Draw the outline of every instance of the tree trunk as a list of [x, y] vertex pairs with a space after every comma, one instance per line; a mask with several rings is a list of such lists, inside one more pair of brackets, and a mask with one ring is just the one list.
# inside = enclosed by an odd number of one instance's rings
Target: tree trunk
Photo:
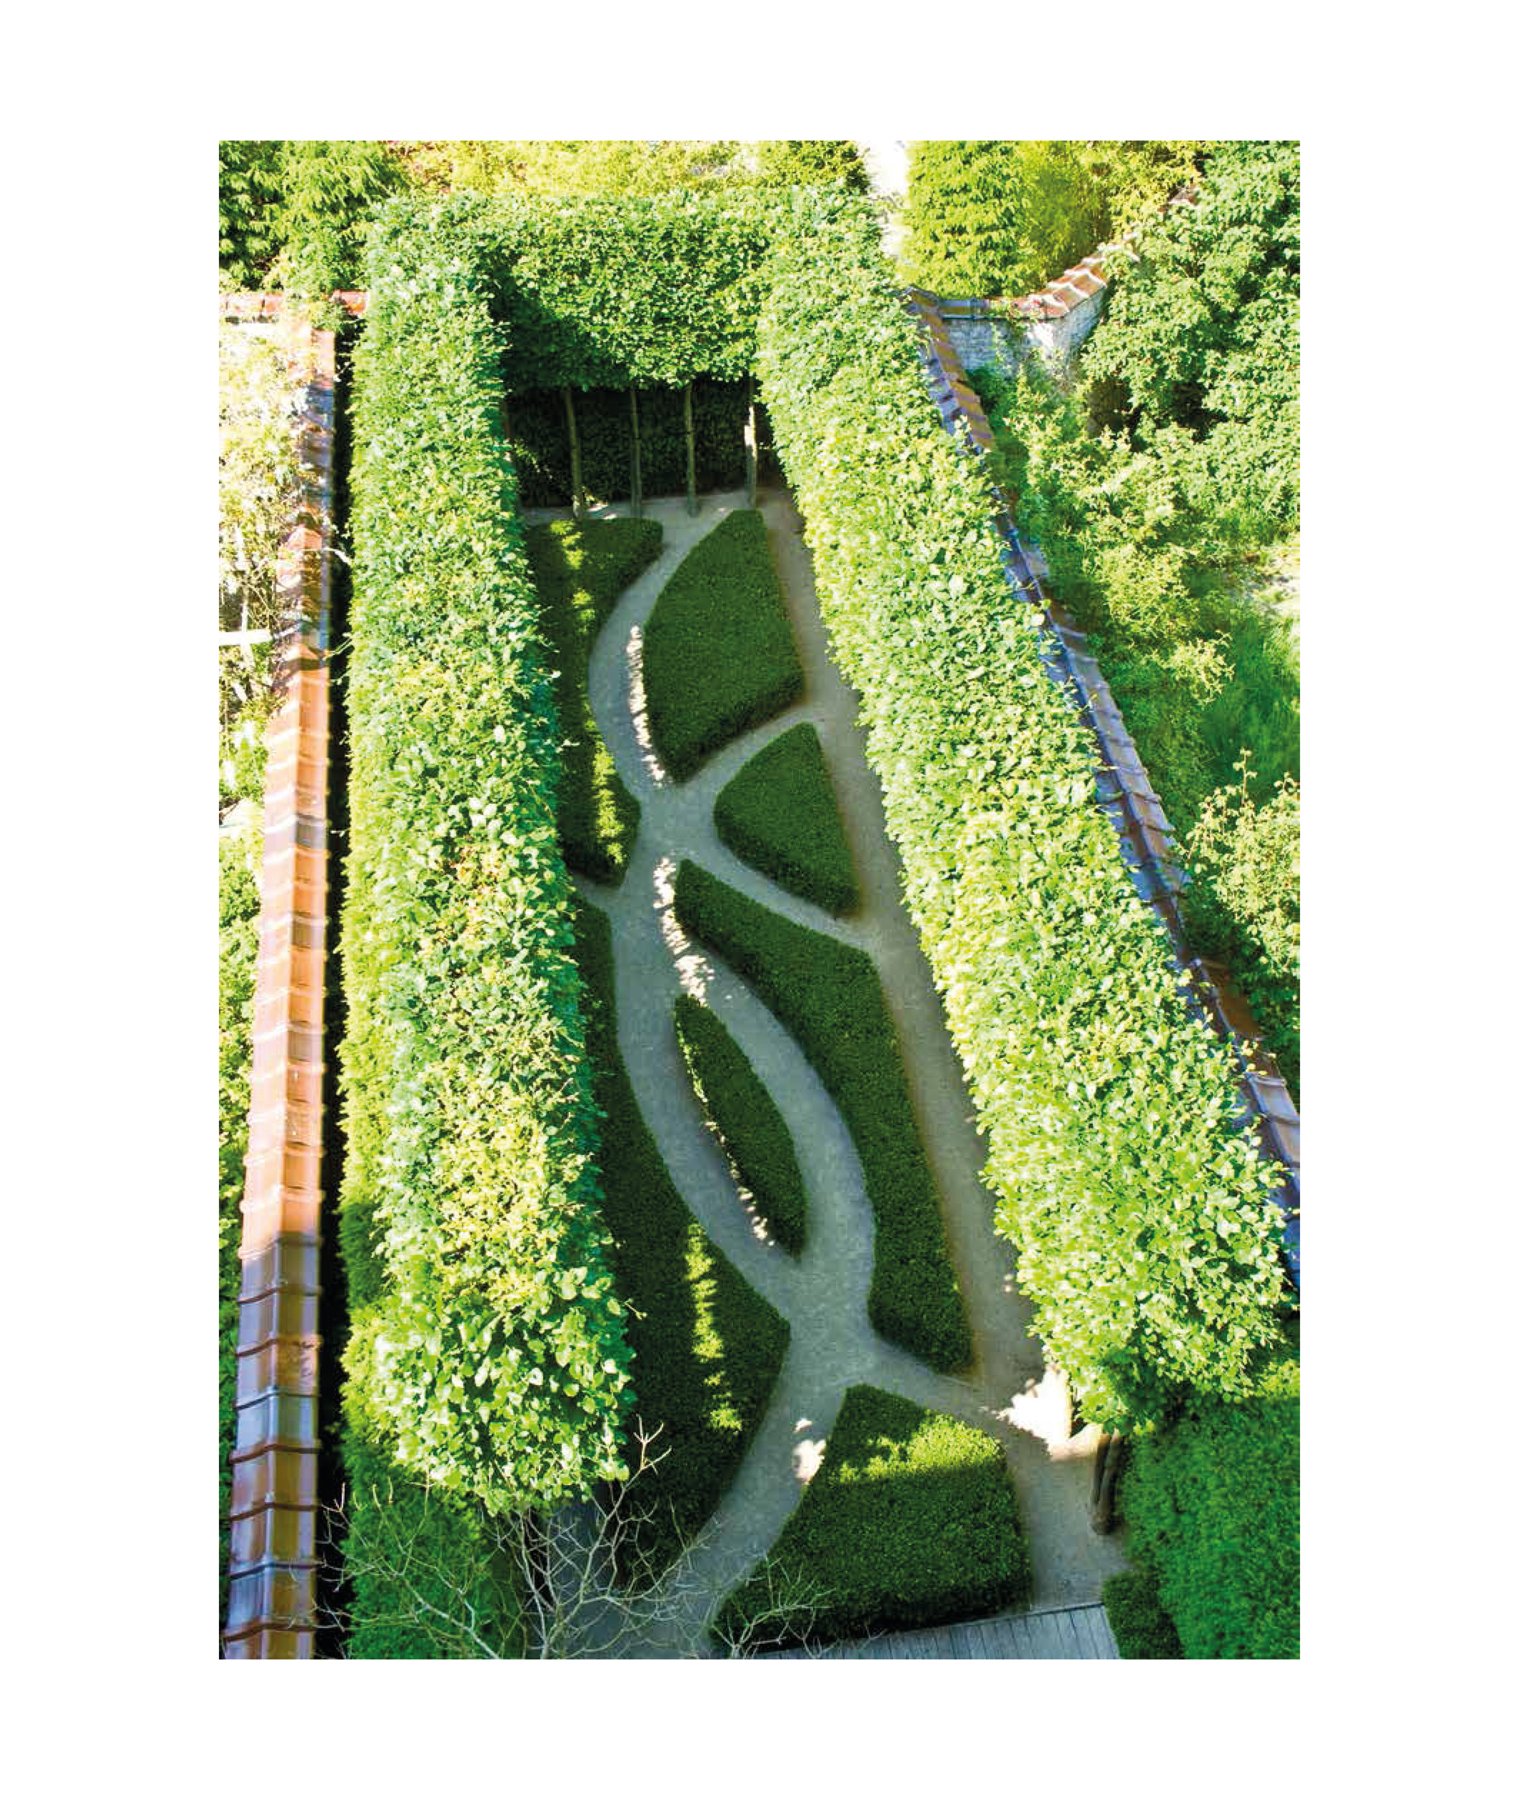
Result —
[[757, 427], [752, 375], [746, 383], [748, 405], [744, 436], [747, 505], [752, 509], [756, 504], [757, 476]]
[[643, 515], [643, 495], [641, 469], [641, 450], [636, 389], [630, 387], [629, 392], [631, 427], [631, 500], [633, 516], [640, 519]]
[[570, 388], [566, 385], [562, 390], [565, 408], [570, 452], [570, 465], [573, 513], [576, 520], [583, 520], [586, 514], [586, 500], [583, 486], [580, 448], [573, 401]]
[[692, 399], [694, 382], [688, 382], [684, 391], [684, 419], [686, 443], [687, 477], [687, 510], [692, 515], [697, 514], [695, 444]]
[[1091, 1522], [1093, 1530], [1104, 1535], [1112, 1531], [1116, 1523], [1114, 1503], [1116, 1487], [1124, 1452], [1123, 1440], [1116, 1434], [1103, 1433], [1094, 1462], [1091, 1498]]

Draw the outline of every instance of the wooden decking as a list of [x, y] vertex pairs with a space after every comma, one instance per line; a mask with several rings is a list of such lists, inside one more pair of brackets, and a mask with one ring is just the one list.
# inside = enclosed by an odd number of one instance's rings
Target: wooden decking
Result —
[[812, 1651], [792, 1650], [774, 1653], [774, 1659], [1040, 1659], [1118, 1659], [1118, 1650], [1101, 1603], [1092, 1603], [1081, 1606], [996, 1615], [991, 1618], [919, 1631], [891, 1633], [866, 1640], [847, 1642]]

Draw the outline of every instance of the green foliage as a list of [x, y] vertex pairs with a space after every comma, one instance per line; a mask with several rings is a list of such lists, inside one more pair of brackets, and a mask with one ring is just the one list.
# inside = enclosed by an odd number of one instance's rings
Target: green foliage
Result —
[[1300, 790], [1291, 777], [1284, 777], [1270, 798], [1260, 804], [1250, 790], [1251, 772], [1247, 761], [1240, 764], [1240, 782], [1211, 794], [1187, 843], [1187, 859], [1198, 880], [1187, 896], [1188, 932], [1203, 953], [1217, 955], [1242, 973], [1246, 996], [1273, 1043], [1283, 1046], [1282, 1070], [1294, 1093], [1298, 1089], [1300, 1014]]
[[875, 1220], [875, 1253], [868, 1307], [870, 1321], [881, 1334], [942, 1371], [961, 1369], [971, 1361], [971, 1337], [947, 1244], [936, 1189], [920, 1143], [895, 1032], [874, 964], [866, 953], [774, 914], [685, 860], [676, 879], [675, 912], [682, 926], [725, 959], [749, 983], [798, 1041], [837, 1104], [855, 1142]]
[[1098, 235], [1105, 240], [1158, 214], [1176, 190], [1194, 180], [1209, 147], [1205, 141], [1132, 140], [1128, 141], [1076, 141], [1070, 147], [1102, 196], [1103, 214]]
[[526, 1639], [516, 1567], [499, 1553], [489, 1518], [477, 1504], [450, 1499], [399, 1473], [384, 1454], [349, 1430], [343, 1434], [342, 1452], [347, 1478], [345, 1529], [340, 1546], [351, 1594], [347, 1657], [378, 1660], [523, 1656]]
[[782, 1630], [777, 1642], [847, 1638], [873, 1630], [922, 1627], [982, 1615], [1027, 1602], [1031, 1589], [1030, 1567], [1016, 1500], [1000, 1445], [985, 1432], [876, 1388], [860, 1384], [847, 1392], [818, 1471], [762, 1568], [724, 1602], [716, 1629], [738, 1639], [769, 1611], [771, 1594], [788, 1586], [809, 1587], [823, 1596], [814, 1617]]
[[713, 818], [719, 837], [735, 854], [797, 895], [837, 915], [854, 911], [860, 903], [860, 894], [816, 728], [806, 721], [783, 733], [752, 758], [718, 794]]
[[715, 750], [783, 710], [802, 695], [802, 675], [763, 518], [757, 510], [734, 511], [696, 543], [666, 583], [649, 618], [645, 635], [643, 667], [650, 731], [661, 762], [676, 780], [686, 780]]
[[1073, 144], [1053, 141], [919, 141], [910, 145], [906, 222], [909, 279], [945, 295], [1017, 295], [1034, 289], [1096, 248], [1104, 218], [1102, 193]]
[[658, 1461], [652, 1475], [641, 1475], [632, 1564], [644, 1571], [665, 1565], [706, 1521], [735, 1474], [767, 1406], [790, 1336], [786, 1320], [748, 1284], [697, 1223], [677, 1193], [642, 1116], [618, 1048], [611, 925], [600, 909], [583, 902], [577, 909], [576, 954], [589, 998], [587, 1036], [597, 1105], [602, 1115], [600, 1166], [619, 1290], [628, 1300], [639, 1397], [636, 1423], [656, 1436], [651, 1448]]
[[418, 184], [443, 191], [494, 196], [533, 194], [561, 197], [653, 196], [679, 189], [708, 188], [744, 178], [734, 161], [739, 147], [734, 141], [469, 141], [407, 142], [394, 147]]
[[382, 200], [409, 185], [405, 170], [386, 144], [372, 141], [223, 141], [219, 158], [219, 232], [222, 285], [232, 288], [269, 287], [317, 298], [357, 284], [368, 229]]
[[1299, 1368], [1294, 1356], [1282, 1354], [1263, 1377], [1257, 1396], [1237, 1405], [1199, 1394], [1188, 1400], [1170, 1425], [1139, 1435], [1132, 1444], [1132, 1462], [1120, 1480], [1120, 1503], [1135, 1554], [1155, 1568], [1160, 1600], [1173, 1619], [1187, 1658], [1295, 1658], [1299, 1655], [1300, 1461]]
[[261, 852], [258, 832], [224, 837], [219, 846], [219, 1179], [218, 1262], [220, 1557], [223, 1617], [228, 1550], [226, 1521], [231, 1489], [230, 1459], [236, 1436], [236, 1354], [241, 1273], [239, 1253], [247, 1141], [260, 900], [256, 873]]
[[[570, 454], [563, 395], [560, 390], [538, 390], [512, 396], [508, 404], [510, 447], [523, 506], [568, 506], [572, 501]], [[632, 440], [629, 395], [622, 390], [596, 389], [574, 395], [583, 487], [593, 504], [625, 501], [631, 494]], [[694, 382], [692, 405], [697, 492], [731, 490], [745, 481], [744, 436], [748, 402], [745, 383]], [[638, 391], [640, 473], [644, 496], [684, 494], [688, 482], [683, 389], [663, 387]]]
[[922, 382], [914, 328], [897, 298], [869, 215], [809, 199], [774, 248], [759, 332], [759, 374], [779, 453], [806, 522], [820, 602], [840, 669], [857, 690], [890, 832], [902, 855], [908, 904], [936, 977], [989, 1148], [985, 1174], [1051, 1359], [1070, 1373], [1087, 1418], [1114, 1425], [1157, 1414], [1178, 1389], [1249, 1392], [1257, 1348], [1277, 1338], [1279, 1216], [1269, 1200], [1273, 1172], [1232, 1123], [1238, 1102], [1227, 1052], [1186, 1009], [1161, 931], [1128, 879], [1111, 826], [1095, 806], [1091, 738], [1041, 669], [1028, 611], [1008, 593], [981, 473], [945, 435]]
[[715, 1013], [689, 994], [677, 996], [674, 1013], [676, 1035], [697, 1092], [760, 1216], [765, 1220], [775, 1241], [795, 1255], [805, 1242], [806, 1195], [791, 1135], [778, 1108], [735, 1040]]
[[1155, 1573], [1146, 1565], [1140, 1565], [1111, 1577], [1104, 1583], [1102, 1595], [1105, 1610], [1122, 1658], [1128, 1660], [1153, 1659], [1180, 1659], [1184, 1654], [1173, 1622], [1161, 1603]]
[[772, 185], [813, 185], [840, 181], [848, 191], [864, 195], [870, 191], [870, 179], [856, 143], [842, 140], [760, 141], [756, 146], [759, 180]]
[[620, 1473], [629, 1358], [596, 1187], [594, 1114], [571, 944], [570, 889], [555, 831], [558, 729], [538, 626], [539, 608], [512, 514], [513, 488], [499, 426], [497, 345], [480, 288], [443, 243], [421, 232], [406, 266], [380, 260], [356, 362], [355, 560], [349, 693], [351, 835], [342, 931], [343, 984], [348, 1014], [341, 1056], [347, 1146], [341, 1204], [361, 1216], [341, 1237], [384, 1273], [379, 1295], [353, 1309], [344, 1405], [350, 1427], [433, 1490], [503, 1511], [552, 1506]]
[[557, 804], [559, 834], [567, 862], [574, 869], [598, 881], [617, 883], [623, 878], [636, 835], [640, 808], [619, 777], [591, 710], [587, 690], [587, 672], [592, 646], [619, 596], [659, 555], [664, 530], [656, 520], [559, 521], [527, 527], [524, 536], [529, 565], [541, 605], [541, 627], [549, 648], [561, 742], [561, 768]]

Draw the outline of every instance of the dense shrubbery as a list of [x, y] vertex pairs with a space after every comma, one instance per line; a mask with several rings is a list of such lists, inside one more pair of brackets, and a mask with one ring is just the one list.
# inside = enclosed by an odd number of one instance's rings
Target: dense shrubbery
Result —
[[1184, 1653], [1173, 1622], [1161, 1603], [1154, 1571], [1146, 1565], [1140, 1565], [1110, 1577], [1104, 1584], [1101, 1598], [1122, 1659], [1180, 1659]]
[[623, 878], [636, 835], [640, 808], [620, 778], [590, 708], [586, 673], [593, 644], [622, 591], [660, 554], [664, 528], [653, 520], [598, 520], [577, 524], [567, 520], [528, 527], [524, 535], [526, 552], [541, 605], [540, 620], [549, 647], [560, 736], [561, 767], [557, 801], [559, 835], [568, 865], [593, 879], [616, 884]]
[[1197, 142], [1023, 141], [944, 141], [917, 142], [911, 146], [906, 214], [908, 278], [945, 295], [1014, 295], [1030, 292], [1096, 250], [1099, 244], [1155, 210], [1176, 187], [1194, 174], [1203, 145]]
[[[1085, 626], [1167, 812], [1183, 837], [1198, 881], [1188, 899], [1189, 923], [1201, 947], [1227, 955], [1292, 1086], [1298, 1082], [1297, 872], [1298, 666], [1294, 631], [1256, 596], [1277, 544], [1291, 540], [1297, 529], [1297, 156], [1293, 146], [1225, 144], [1213, 152], [1196, 206], [1179, 208], [1145, 234], [1139, 266], [1118, 271], [1108, 312], [1081, 353], [1073, 389], [1055, 384], [1030, 365], [1011, 384], [985, 372], [978, 376], [1016, 497], [1017, 520], [1049, 560], [1052, 589]], [[1257, 796], [1244, 796], [1234, 776], [1243, 755], [1253, 768]]]
[[861, 194], [869, 193], [870, 179], [857, 145], [851, 141], [837, 140], [761, 141], [757, 146], [758, 174], [760, 180], [777, 185], [814, 185], [841, 181], [849, 191]]
[[936, 1188], [921, 1147], [895, 1032], [875, 967], [867, 954], [773, 913], [684, 860], [677, 873], [674, 908], [681, 925], [724, 958], [746, 980], [797, 1039], [840, 1109], [859, 1154], [876, 1228], [868, 1315], [878, 1332], [942, 1370], [957, 1370], [971, 1362], [971, 1338], [945, 1236]]
[[270, 287], [315, 297], [356, 285], [369, 229], [381, 201], [409, 184], [405, 170], [386, 144], [373, 141], [222, 141], [219, 159], [220, 260], [224, 285], [234, 288]]
[[779, 736], [757, 754], [718, 794], [713, 819], [719, 837], [735, 854], [788, 889], [835, 914], [849, 913], [861, 903], [858, 886], [816, 728], [806, 721]]
[[714, 1012], [687, 993], [676, 999], [674, 1014], [676, 1034], [695, 1087], [739, 1175], [776, 1242], [789, 1251], [799, 1254], [805, 1240], [806, 1196], [790, 1133], [775, 1103], [735, 1040]]
[[843, 672], [858, 690], [891, 833], [902, 853], [908, 901], [941, 991], [990, 1151], [986, 1171], [1051, 1359], [1070, 1373], [1087, 1417], [1115, 1425], [1158, 1414], [1178, 1389], [1248, 1392], [1258, 1347], [1277, 1338], [1279, 1216], [1268, 1198], [1273, 1173], [1232, 1123], [1237, 1101], [1227, 1052], [1187, 1011], [1160, 931], [1126, 875], [1111, 827], [1094, 804], [1091, 738], [1041, 671], [1028, 613], [1010, 594], [1000, 567], [982, 473], [951, 444], [924, 389], [913, 327], [895, 294], [868, 216], [812, 198], [775, 252], [760, 327], [759, 372], [779, 452], [806, 521], [820, 601]]
[[806, 1607], [770, 1641], [777, 1646], [804, 1636], [817, 1643], [883, 1629], [920, 1627], [986, 1614], [1027, 1601], [1032, 1585], [1016, 1500], [1000, 1445], [985, 1432], [871, 1386], [849, 1389], [827, 1443], [821, 1466], [764, 1565], [724, 1603], [715, 1623], [719, 1633], [741, 1643], [755, 1619], [771, 1620], [777, 1595], [816, 1596], [815, 1607]]
[[1299, 1655], [1300, 1459], [1299, 1368], [1294, 1356], [1282, 1354], [1263, 1378], [1257, 1396], [1233, 1404], [1202, 1395], [1191, 1396], [1167, 1425], [1134, 1438], [1131, 1463], [1120, 1480], [1120, 1502], [1135, 1556], [1155, 1569], [1160, 1600], [1173, 1619], [1188, 1658], [1291, 1658]]
[[[573, 501], [569, 443], [563, 395], [559, 390], [537, 390], [511, 396], [507, 403], [510, 446], [523, 506], [567, 506]], [[627, 391], [600, 388], [573, 395], [583, 488], [592, 504], [624, 501], [631, 496], [631, 405]], [[748, 405], [746, 384], [696, 381], [691, 403], [697, 492], [734, 489], [745, 482], [744, 433]], [[688, 484], [683, 390], [669, 387], [648, 387], [637, 392], [641, 486], [644, 496], [683, 494]]]
[[696, 1222], [675, 1189], [638, 1106], [618, 1045], [610, 921], [600, 910], [583, 902], [577, 910], [576, 953], [588, 993], [587, 1042], [594, 1072], [594, 1094], [603, 1118], [599, 1159], [619, 1290], [628, 1299], [638, 1392], [637, 1421], [657, 1435], [651, 1448], [658, 1468], [638, 1477], [634, 1560], [642, 1570], [661, 1567], [703, 1526], [737, 1469], [767, 1404], [790, 1334], [785, 1320], [749, 1285]]
[[351, 749], [351, 839], [342, 940], [347, 1027], [341, 1051], [347, 1147], [342, 1196], [345, 1246], [372, 1244], [382, 1289], [353, 1312], [344, 1403], [351, 1429], [435, 1489], [504, 1510], [556, 1504], [621, 1471], [628, 1354], [592, 1165], [594, 1118], [571, 945], [570, 894], [552, 811], [558, 768], [554, 706], [536, 626], [538, 604], [511, 518], [513, 492], [497, 412], [497, 353], [481, 292], [445, 243], [419, 230], [403, 259], [383, 240], [370, 273], [371, 307], [357, 362]]
[[732, 513], [694, 545], [665, 585], [648, 620], [644, 642], [643, 669], [650, 730], [658, 756], [674, 779], [685, 780], [715, 751], [746, 730], [769, 719], [801, 696], [802, 674], [763, 517], [757, 510]]

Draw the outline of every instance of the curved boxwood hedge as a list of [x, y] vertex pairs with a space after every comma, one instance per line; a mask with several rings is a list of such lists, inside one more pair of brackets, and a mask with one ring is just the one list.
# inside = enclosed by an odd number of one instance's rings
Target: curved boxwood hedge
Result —
[[1122, 1659], [1129, 1660], [1180, 1659], [1184, 1653], [1173, 1621], [1161, 1602], [1154, 1571], [1142, 1563], [1109, 1578], [1103, 1585], [1102, 1596], [1104, 1608]]
[[983, 473], [950, 440], [925, 389], [915, 327], [895, 291], [868, 213], [804, 194], [772, 249], [758, 335], [758, 369], [778, 452], [805, 519], [821, 607], [842, 671], [859, 692], [871, 763], [881, 778], [888, 828], [902, 856], [907, 899], [944, 1001], [989, 1150], [985, 1174], [1051, 1359], [1070, 1374], [1088, 1418], [1116, 1425], [1156, 1416], [1187, 1386], [1236, 1395], [1249, 1391], [1257, 1350], [1276, 1339], [1283, 1286], [1273, 1171], [1233, 1122], [1238, 1104], [1228, 1052], [1186, 1006], [1162, 931], [1129, 882], [1112, 827], [1096, 806], [1092, 738], [1041, 669], [1030, 611], [1012, 596], [1002, 572]]
[[738, 971], [797, 1039], [840, 1109], [859, 1154], [876, 1229], [868, 1314], [878, 1332], [943, 1371], [962, 1369], [971, 1361], [972, 1341], [947, 1244], [936, 1188], [920, 1143], [894, 1029], [874, 964], [865, 953], [790, 921], [749, 899], [685, 860], [676, 872], [675, 911], [681, 925]]
[[402, 245], [380, 234], [370, 272], [370, 304], [357, 370], [351, 685], [351, 837], [341, 943], [347, 1022], [341, 1053], [346, 1132], [342, 1243], [359, 1254], [344, 1402], [351, 1430], [435, 1490], [502, 1510], [555, 1505], [622, 1471], [629, 1355], [594, 1174], [595, 1120], [571, 946], [570, 891], [554, 824], [558, 731], [499, 422], [497, 343], [482, 290], [449, 234], [419, 232]]
[[816, 728], [805, 721], [783, 733], [755, 755], [718, 794], [713, 821], [720, 838], [735, 855], [792, 892], [838, 916], [855, 910], [861, 901], [854, 869]]
[[587, 688], [588, 663], [595, 640], [623, 590], [659, 556], [664, 530], [656, 520], [557, 521], [529, 526], [524, 534], [526, 552], [541, 605], [540, 621], [550, 652], [562, 757], [557, 802], [558, 829], [568, 865], [593, 879], [614, 884], [622, 881], [635, 839], [641, 809], [622, 781], [591, 710]]
[[[1002, 1447], [985, 1432], [869, 1385], [850, 1387], [827, 1441], [823, 1462], [764, 1565], [725, 1601], [714, 1622], [719, 1635], [754, 1648], [858, 1636], [872, 1630], [921, 1627], [973, 1617], [1027, 1602], [1031, 1591], [1030, 1562]], [[775, 1596], [811, 1596], [814, 1601], [788, 1620], [770, 1617]]]
[[715, 751], [747, 729], [768, 720], [802, 695], [802, 674], [763, 517], [758, 511], [732, 512], [694, 545], [665, 585], [647, 622], [643, 666], [650, 732], [661, 761], [676, 781], [686, 779]]
[[673, 1012], [676, 1034], [695, 1088], [736, 1169], [776, 1242], [795, 1255], [805, 1242], [806, 1195], [791, 1135], [777, 1106], [732, 1035], [711, 1009], [684, 992], [677, 998]]
[[790, 1336], [787, 1322], [739, 1273], [694, 1219], [675, 1188], [639, 1108], [618, 1047], [611, 925], [600, 909], [582, 902], [577, 909], [576, 952], [589, 997], [587, 1039], [595, 1075], [595, 1099], [603, 1116], [600, 1163], [619, 1289], [628, 1299], [639, 1399], [636, 1414], [646, 1429], [659, 1431], [651, 1451], [664, 1458], [652, 1475], [641, 1475], [629, 1515], [640, 1522], [630, 1563], [644, 1574], [669, 1562], [706, 1521], [736, 1472], [768, 1402]]

